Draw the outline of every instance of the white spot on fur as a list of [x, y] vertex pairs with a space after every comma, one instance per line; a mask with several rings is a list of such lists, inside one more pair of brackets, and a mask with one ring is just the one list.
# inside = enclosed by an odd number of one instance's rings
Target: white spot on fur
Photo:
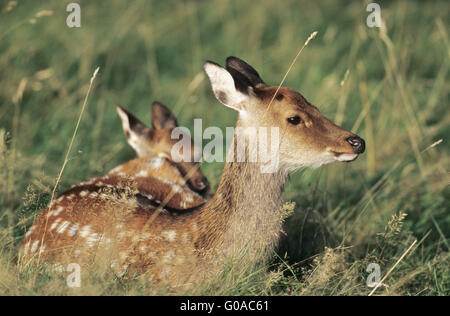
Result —
[[160, 168], [163, 165], [164, 159], [158, 157], [154, 157], [156, 158], [153, 158], [149, 161], [150, 163], [151, 168], [154, 169]]
[[87, 243], [88, 247], [92, 248], [93, 247], [102, 240], [103, 236], [96, 233], [92, 233], [87, 239]]
[[98, 178], [93, 177], [95, 178], [91, 178], [86, 184], [90, 184], [89, 185], [94, 183], [97, 179]]
[[176, 193], [181, 193], [183, 190], [181, 186], [177, 184], [175, 184], [172, 186], [172, 190]]
[[39, 240], [38, 240], [34, 241], [34, 242], [31, 247], [31, 253], [34, 253], [37, 249], [38, 243], [39, 245]]
[[24, 255], [25, 257], [28, 253], [30, 245], [30, 241], [26, 243], [24, 247]]
[[150, 194], [144, 194], [145, 197], [151, 200], [153, 199], [153, 196]]
[[97, 192], [93, 192], [89, 194], [89, 197], [91, 198], [95, 198], [99, 195], [98, 194]]
[[171, 230], [169, 231], [163, 231], [162, 234], [167, 240], [172, 242], [175, 241], [176, 237], [176, 235], [177, 235], [175, 231]]
[[148, 172], [145, 170], [141, 170], [140, 172], [136, 174], [136, 177], [148, 177]]
[[68, 221], [64, 221], [59, 227], [56, 231], [58, 233], [62, 234], [70, 224]]
[[194, 199], [192, 195], [190, 194], [186, 194], [185, 196], [185, 200], [189, 203], [193, 203], [194, 201]]
[[75, 224], [74, 223], [70, 229], [69, 228], [68, 235], [72, 237], [76, 234], [77, 230], [78, 232], [79, 225], [80, 224], [76, 223]]
[[123, 266], [119, 269], [117, 273], [119, 277], [120, 277], [124, 276], [127, 270], [129, 265], [125, 265]]
[[61, 218], [57, 218], [53, 224], [51, 225], [50, 230], [50, 231], [54, 230], [61, 220]]
[[31, 226], [26, 234], [25, 233], [25, 238], [29, 237], [35, 229], [37, 227], [34, 225], [32, 226]]
[[60, 206], [53, 212], [53, 216], [57, 216], [62, 212], [64, 208], [61, 206]]
[[82, 197], [85, 197], [89, 192], [85, 190], [82, 191], [78, 194]]
[[42, 245], [39, 250], [39, 253], [42, 254], [45, 250], [46, 249], [46, 245]]
[[121, 164], [120, 166], [118, 166], [112, 169], [109, 173], [114, 173], [119, 172], [122, 168]]
[[91, 227], [88, 225], [87, 225], [83, 227], [80, 232], [80, 236], [84, 238], [87, 238], [90, 234]]
[[81, 251], [79, 250], [75, 250], [74, 252], [75, 256], [79, 256], [81, 253]]

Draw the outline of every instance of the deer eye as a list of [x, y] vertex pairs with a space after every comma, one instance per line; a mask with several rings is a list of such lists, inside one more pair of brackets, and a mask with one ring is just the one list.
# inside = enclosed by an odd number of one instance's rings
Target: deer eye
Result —
[[293, 116], [295, 117], [291, 117], [287, 118], [287, 122], [293, 125], [297, 125], [301, 123], [302, 123], [302, 119], [298, 116]]

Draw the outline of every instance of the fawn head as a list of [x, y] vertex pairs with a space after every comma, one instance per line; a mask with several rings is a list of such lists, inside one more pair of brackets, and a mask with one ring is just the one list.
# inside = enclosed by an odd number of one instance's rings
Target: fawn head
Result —
[[365, 143], [362, 138], [338, 126], [321, 114], [317, 107], [308, 102], [300, 93], [286, 87], [270, 86], [266, 85], [254, 68], [238, 58], [229, 56], [226, 61], [226, 69], [213, 62], [208, 61], [204, 63], [204, 68], [210, 80], [214, 94], [221, 103], [239, 112], [239, 124], [243, 126], [266, 127], [279, 127], [279, 162], [281, 167], [288, 171], [307, 166], [315, 167], [335, 161], [354, 161], [365, 149]]
[[[205, 193], [209, 188], [209, 183], [207, 179], [200, 170], [198, 160], [194, 157], [187, 162], [174, 162], [171, 155], [171, 150], [173, 146], [178, 140], [171, 138], [172, 130], [178, 126], [176, 118], [168, 108], [159, 102], [155, 101], [152, 105], [152, 115], [151, 120], [152, 124], [152, 128], [148, 127], [144, 124], [132, 114], [119, 105], [115, 107], [121, 119], [124, 133], [128, 142], [135, 151], [139, 157], [158, 157], [166, 159], [176, 167], [187, 180], [192, 189], [201, 193]], [[183, 137], [189, 137], [192, 148], [196, 148], [193, 141], [188, 135], [184, 134]], [[193, 156], [199, 151], [192, 151]]]

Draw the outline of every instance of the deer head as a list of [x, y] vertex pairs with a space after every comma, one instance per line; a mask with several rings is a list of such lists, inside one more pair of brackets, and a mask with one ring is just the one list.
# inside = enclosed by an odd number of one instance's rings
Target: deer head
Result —
[[[201, 193], [205, 192], [209, 189], [209, 184], [207, 179], [200, 170], [198, 163], [194, 156], [198, 151], [192, 151], [193, 158], [186, 162], [174, 162], [171, 155], [171, 150], [173, 146], [178, 140], [171, 138], [172, 130], [178, 126], [176, 118], [168, 108], [159, 102], [155, 101], [152, 105], [152, 115], [151, 119], [152, 125], [151, 129], [144, 124], [132, 114], [119, 105], [115, 106], [121, 119], [123, 128], [127, 141], [136, 152], [139, 157], [158, 157], [166, 159], [171, 163], [178, 168], [182, 175], [188, 178], [188, 182], [192, 189]], [[192, 148], [195, 148], [194, 142], [189, 138]], [[183, 137], [190, 137], [184, 133]]]
[[288, 172], [300, 167], [309, 166], [315, 167], [335, 161], [343, 161], [347, 162], [355, 160], [365, 150], [365, 143], [362, 138], [338, 126], [321, 114], [318, 108], [310, 103], [299, 93], [287, 87], [268, 86], [263, 81], [256, 70], [245, 62], [235, 57], [228, 57], [226, 61], [226, 69], [213, 62], [208, 61], [204, 64], [204, 68], [211, 82], [213, 92], [218, 100], [225, 105], [239, 112], [238, 125], [260, 127], [278, 127], [280, 139], [279, 144], [279, 166]]

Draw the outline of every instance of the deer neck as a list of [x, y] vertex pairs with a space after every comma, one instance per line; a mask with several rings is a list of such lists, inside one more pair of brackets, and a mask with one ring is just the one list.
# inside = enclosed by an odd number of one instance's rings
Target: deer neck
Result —
[[239, 255], [242, 251], [247, 253], [260, 250], [265, 251], [273, 249], [277, 243], [281, 229], [282, 224], [280, 211], [284, 187], [287, 177], [287, 173], [282, 171], [271, 173], [261, 173], [261, 163], [248, 161], [250, 150], [246, 143], [246, 159], [242, 162], [230, 162], [233, 155], [233, 147], [236, 151], [236, 134], [233, 141], [234, 146], [230, 148], [220, 184], [215, 195], [203, 208], [201, 230], [199, 242], [202, 248], [213, 250], [226, 256]]

